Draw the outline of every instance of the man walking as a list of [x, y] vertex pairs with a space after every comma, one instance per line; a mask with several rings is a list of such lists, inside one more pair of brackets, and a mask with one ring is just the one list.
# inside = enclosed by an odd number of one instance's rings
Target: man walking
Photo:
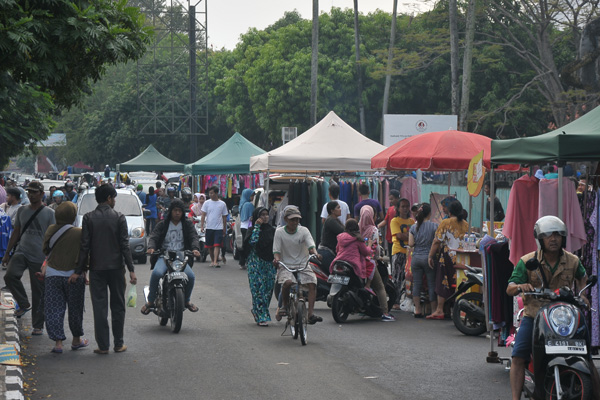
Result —
[[125, 295], [126, 283], [124, 275], [123, 258], [130, 273], [130, 284], [136, 284], [137, 280], [129, 245], [129, 237], [126, 219], [124, 215], [114, 210], [116, 202], [117, 193], [113, 186], [104, 184], [95, 190], [95, 198], [98, 204], [95, 210], [91, 211], [84, 215], [82, 223], [82, 236], [78, 264], [75, 272], [70, 278], [70, 282], [75, 282], [86, 268], [89, 257], [89, 268], [90, 291], [94, 316], [95, 339], [99, 347], [93, 351], [97, 354], [108, 354], [110, 345], [110, 336], [108, 320], [109, 290], [110, 292], [110, 306], [115, 352], [124, 352], [128, 348], [124, 344], [123, 336], [125, 313]]
[[360, 202], [354, 206], [354, 218], [359, 220], [360, 216], [360, 210], [364, 205], [368, 205], [372, 207], [374, 211], [376, 222], [382, 221], [383, 217], [383, 212], [380, 204], [378, 200], [369, 198], [370, 188], [368, 184], [364, 183], [359, 185], [359, 194]]
[[209, 200], [204, 202], [201, 211], [202, 214], [200, 223], [202, 232], [206, 231], [206, 247], [208, 248], [211, 259], [211, 266], [217, 268], [221, 267], [218, 262], [220, 249], [223, 243], [223, 240], [226, 235], [226, 220], [228, 212], [225, 202], [219, 199], [219, 190], [218, 186], [212, 186], [209, 190]]
[[[336, 201], [340, 205], [341, 211], [341, 215], [337, 217], [344, 226], [346, 221], [350, 215], [349, 207], [346, 202], [339, 199], [340, 187], [332, 179], [328, 190], [330, 199], [332, 201]], [[321, 216], [323, 225], [328, 216], [327, 209], [327, 204], [324, 204], [322, 209]]]
[[[40, 181], [31, 181], [26, 189], [30, 204], [19, 208], [16, 214], [13, 233], [9, 241], [6, 252], [2, 260], [3, 265], [8, 264], [7, 271], [4, 279], [7, 286], [20, 308], [14, 313], [18, 319], [33, 307], [32, 323], [33, 327], [32, 335], [42, 335], [43, 331], [44, 319], [43, 307], [41, 301], [44, 290], [44, 282], [37, 279], [36, 273], [41, 271], [41, 267], [45, 257], [42, 249], [45, 232], [50, 225], [55, 224], [54, 211], [43, 205], [42, 200], [44, 193], [44, 187]], [[30, 303], [21, 280], [25, 269], [29, 270], [30, 281], [32, 293], [32, 302]], [[11, 258], [10, 254], [14, 248], [15, 252]]]
[[6, 202], [0, 205], [0, 209], [6, 213], [10, 217], [13, 225], [15, 220], [17, 211], [21, 206], [21, 193], [18, 189], [13, 187], [9, 187], [6, 191]]

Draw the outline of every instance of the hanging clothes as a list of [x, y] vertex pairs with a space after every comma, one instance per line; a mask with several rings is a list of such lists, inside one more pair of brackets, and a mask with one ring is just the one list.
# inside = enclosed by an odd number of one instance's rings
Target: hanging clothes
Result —
[[308, 224], [311, 235], [313, 239], [317, 238], [317, 227], [316, 223], [317, 219], [317, 210], [321, 210], [317, 208], [318, 204], [318, 194], [317, 185], [314, 180], [310, 182], [309, 197], [308, 218], [309, 222]]
[[506, 216], [503, 231], [503, 235], [511, 240], [510, 245], [510, 260], [515, 266], [522, 256], [537, 249], [537, 245], [532, 233], [538, 214], [538, 201], [532, 201], [532, 199], [538, 199], [539, 195], [538, 179], [526, 175], [514, 181], [511, 191], [506, 212]]
[[410, 205], [420, 202], [420, 189], [417, 180], [411, 176], [407, 176], [401, 179], [402, 185], [400, 191], [400, 197], [408, 199]]
[[[574, 252], [582, 248], [586, 241], [587, 237], [585, 230], [584, 223], [577, 196], [575, 187], [568, 178], [563, 178], [563, 221], [567, 227], [568, 232], [566, 250], [570, 252]], [[539, 182], [539, 201], [538, 218], [548, 215], [558, 216], [558, 179], [544, 179]]]

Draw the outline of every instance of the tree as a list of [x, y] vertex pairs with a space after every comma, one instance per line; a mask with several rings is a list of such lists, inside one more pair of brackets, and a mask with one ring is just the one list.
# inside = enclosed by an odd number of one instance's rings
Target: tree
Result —
[[310, 120], [311, 126], [317, 124], [317, 110], [318, 88], [318, 39], [319, 25], [318, 4], [318, 0], [313, 0], [312, 28], [311, 55], [311, 97]]
[[467, 15], [465, 42], [463, 58], [463, 69], [461, 98], [458, 129], [461, 131], [467, 131], [468, 127], [467, 123], [469, 110], [470, 89], [472, 65], [472, 55], [475, 26], [476, 12], [476, 0], [469, 0]]
[[0, 139], [0, 146], [3, 150], [0, 159], [0, 163], [4, 163], [7, 157], [18, 154], [26, 146], [49, 135], [51, 126], [51, 114], [79, 103], [84, 95], [90, 92], [91, 84], [99, 80], [108, 66], [138, 58], [145, 52], [145, 45], [151, 34], [150, 28], [144, 27], [143, 18], [138, 9], [127, 6], [127, 0], [109, 0], [79, 1], [58, 0], [51, 2], [4, 1], [0, 6], [0, 25], [4, 31], [0, 38], [0, 68], [1, 74], [0, 103], [13, 105], [2, 109], [2, 126], [10, 129], [3, 129]]
[[357, 80], [357, 92], [358, 104], [360, 123], [360, 130], [363, 135], [366, 133], [365, 122], [365, 118], [364, 107], [362, 97], [363, 88], [362, 75], [360, 63], [360, 37], [358, 11], [358, 0], [354, 0], [354, 19], [355, 53], [356, 58]]
[[[385, 82], [383, 102], [382, 111], [382, 119], [388, 111], [389, 92], [390, 90], [391, 78], [391, 73], [393, 54], [394, 43], [396, 35], [396, 30], [397, 8], [398, 0], [393, 0], [392, 25], [391, 23], [389, 48], [386, 66]], [[383, 143], [383, 129], [381, 129], [381, 135], [380, 142]]]

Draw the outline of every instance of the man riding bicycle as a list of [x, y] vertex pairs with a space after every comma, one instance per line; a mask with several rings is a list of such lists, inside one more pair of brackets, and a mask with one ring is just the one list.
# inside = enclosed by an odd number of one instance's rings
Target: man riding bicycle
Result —
[[[320, 261], [321, 257], [317, 252], [314, 241], [307, 227], [299, 226], [301, 215], [299, 209], [295, 206], [287, 206], [284, 212], [284, 218], [286, 225], [278, 228], [275, 233], [273, 242], [274, 264], [278, 269], [277, 281], [282, 285], [281, 294], [283, 302], [283, 308], [277, 310], [276, 319], [281, 320], [282, 316], [287, 315], [290, 289], [296, 281], [293, 274], [279, 265], [279, 260], [290, 268], [300, 268], [305, 267], [309, 258], [310, 254], [315, 254]], [[316, 297], [316, 287], [317, 279], [312, 269], [308, 268], [299, 272], [298, 275], [301, 284], [308, 286], [308, 320], [309, 324], [314, 324], [322, 321], [322, 318], [314, 314], [314, 304]]]
[[[200, 257], [198, 235], [191, 220], [184, 216], [185, 211], [183, 202], [178, 199], [174, 199], [171, 203], [165, 220], [159, 222], [153, 230], [150, 236], [148, 246], [148, 254], [153, 254], [157, 248], [166, 251], [179, 251], [192, 250], [195, 257]], [[167, 266], [163, 258], [153, 256], [150, 263], [154, 265], [150, 280], [148, 302], [141, 308], [141, 313], [145, 315], [149, 314], [154, 304], [157, 294], [159, 281], [164, 276], [167, 271]], [[186, 286], [185, 301], [185, 305], [188, 310], [196, 313], [199, 309], [190, 300], [195, 281], [195, 275], [188, 264], [184, 271], [188, 278], [188, 285]]]

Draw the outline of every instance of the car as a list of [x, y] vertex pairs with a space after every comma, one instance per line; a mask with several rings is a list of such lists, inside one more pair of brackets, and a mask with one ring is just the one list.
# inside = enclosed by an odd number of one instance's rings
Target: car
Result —
[[[141, 202], [134, 191], [127, 189], [116, 189], [117, 193], [116, 203], [114, 209], [119, 212], [125, 215], [127, 221], [129, 238], [129, 244], [133, 259], [142, 264], [147, 263], [147, 257], [146, 253], [147, 247], [147, 241], [145, 229], [144, 215]], [[77, 205], [77, 214], [74, 226], [81, 227], [83, 216], [97, 207], [97, 203], [95, 197], [95, 188], [90, 188], [82, 193], [78, 198]]]

